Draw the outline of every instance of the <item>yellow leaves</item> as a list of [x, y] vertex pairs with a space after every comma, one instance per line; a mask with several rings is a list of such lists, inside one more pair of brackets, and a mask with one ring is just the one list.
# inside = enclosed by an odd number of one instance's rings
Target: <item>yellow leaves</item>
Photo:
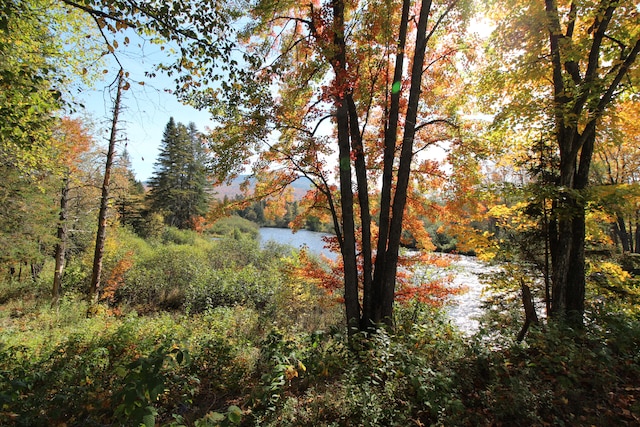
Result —
[[297, 366], [296, 366], [289, 364], [285, 366], [285, 368], [284, 373], [287, 380], [290, 381], [300, 376], [300, 373], [306, 372], [306, 368], [304, 364], [300, 361], [298, 359], [297, 364]]
[[523, 213], [524, 209], [528, 206], [528, 202], [520, 202], [510, 206], [502, 204], [493, 206], [488, 212], [488, 215], [496, 220], [498, 224], [503, 228], [520, 232], [524, 232], [532, 229], [537, 228], [538, 224], [534, 219]]
[[586, 242], [589, 243], [600, 246], [608, 246], [613, 244], [609, 231], [610, 226], [608, 226], [616, 220], [610, 215], [601, 210], [589, 210], [586, 215]]
[[623, 286], [632, 276], [627, 271], [623, 270], [621, 266], [615, 263], [606, 261], [601, 261], [603, 262], [588, 263], [588, 276], [594, 278], [596, 282], [601, 282], [611, 288], [618, 288]]

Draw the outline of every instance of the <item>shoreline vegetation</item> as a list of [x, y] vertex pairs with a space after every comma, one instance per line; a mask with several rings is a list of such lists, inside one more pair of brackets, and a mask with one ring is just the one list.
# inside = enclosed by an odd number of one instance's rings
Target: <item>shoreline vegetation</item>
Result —
[[477, 333], [468, 337], [455, 327], [439, 305], [412, 299], [398, 304], [393, 332], [383, 330], [372, 336], [347, 336], [337, 296], [321, 286], [305, 266], [309, 260], [298, 251], [272, 242], [261, 248], [254, 233], [236, 228], [214, 241], [192, 232], [167, 229], [161, 238], [147, 241], [122, 228], [112, 229], [106, 245], [105, 273], [108, 278], [101, 301], [91, 314], [82, 293], [90, 260], [77, 258], [67, 267], [60, 304], [50, 307], [51, 268], [47, 264], [37, 280], [4, 280], [0, 287], [0, 424], [11, 426], [114, 426], [118, 425], [173, 426], [262, 426], [553, 425], [638, 425], [640, 409], [639, 367], [640, 327], [634, 297], [621, 298], [618, 292], [589, 299], [588, 319], [583, 330], [570, 331], [555, 323], [533, 326], [522, 343], [514, 340], [525, 319], [512, 283], [522, 272], [502, 268], [490, 275], [491, 296]]

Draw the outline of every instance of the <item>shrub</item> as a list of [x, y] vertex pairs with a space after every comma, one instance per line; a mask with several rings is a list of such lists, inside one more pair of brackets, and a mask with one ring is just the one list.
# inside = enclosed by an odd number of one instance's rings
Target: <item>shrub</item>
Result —
[[116, 300], [135, 305], [145, 306], [150, 309], [162, 308], [167, 309], [180, 309], [184, 306], [186, 290], [194, 283], [206, 283], [214, 273], [207, 267], [208, 260], [206, 250], [199, 246], [192, 246], [171, 244], [158, 246], [138, 259], [136, 263], [126, 272], [123, 285], [116, 293]]
[[207, 230], [214, 235], [225, 237], [234, 237], [238, 238], [242, 235], [246, 235], [251, 239], [256, 239], [259, 234], [259, 226], [255, 223], [236, 215], [232, 215], [218, 220]]
[[182, 230], [175, 227], [165, 227], [164, 231], [162, 235], [162, 243], [166, 245], [166, 244], [187, 245], [191, 245], [195, 244], [197, 236], [196, 232], [192, 230]]
[[280, 286], [280, 276], [277, 271], [260, 271], [251, 264], [238, 269], [228, 268], [214, 271], [206, 281], [194, 280], [187, 286], [186, 291], [185, 302], [190, 311], [196, 313], [220, 306], [248, 305], [264, 312], [271, 304], [275, 289]]

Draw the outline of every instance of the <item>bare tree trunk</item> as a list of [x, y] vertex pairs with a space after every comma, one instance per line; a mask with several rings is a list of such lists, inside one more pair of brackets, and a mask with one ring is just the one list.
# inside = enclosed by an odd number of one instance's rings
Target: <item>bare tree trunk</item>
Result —
[[364, 330], [372, 326], [368, 320], [371, 309], [372, 273], [373, 272], [372, 253], [371, 219], [367, 173], [363, 144], [359, 126], [359, 122], [356, 107], [351, 93], [347, 93], [346, 100], [348, 105], [350, 133], [351, 137], [351, 147], [355, 157], [354, 166], [358, 192], [357, 194], [360, 208], [361, 230], [361, 249], [363, 267], [362, 272], [363, 302], [362, 312], [359, 326], [360, 330]]
[[60, 200], [60, 206], [59, 221], [57, 231], [57, 243], [55, 249], [55, 266], [52, 290], [52, 300], [51, 305], [54, 306], [57, 304], [61, 290], [61, 283], [65, 262], [65, 258], [67, 234], [67, 210], [69, 186], [69, 171], [67, 171], [63, 181], [63, 185]]
[[545, 248], [544, 263], [544, 278], [545, 300], [546, 315], [549, 316], [551, 311], [551, 287], [550, 268], [551, 258], [550, 245], [551, 241], [550, 228], [549, 213], [547, 209], [547, 201], [545, 197], [542, 202], [543, 211], [544, 229]]
[[[640, 229], [639, 225], [640, 221], [640, 211], [636, 211], [635, 227], [634, 240], [635, 245], [630, 245], [630, 252], [635, 253], [639, 253], [640, 251]], [[631, 233], [631, 228], [629, 231], [630, 235]]]
[[98, 218], [98, 227], [95, 247], [92, 276], [89, 291], [90, 300], [92, 304], [97, 303], [99, 295], [99, 291], [102, 269], [102, 265], [107, 224], [107, 212], [108, 206], [110, 178], [115, 152], [118, 118], [120, 110], [120, 106], [123, 83], [123, 72], [121, 68], [118, 76], [116, 97], [114, 105], [110, 136], [102, 188], [101, 203]]
[[536, 312], [531, 293], [529, 286], [524, 283], [524, 280], [521, 280], [522, 299], [523, 305], [525, 312], [525, 322], [516, 339], [520, 343], [524, 338], [531, 324], [538, 324], [539, 320]]
[[616, 217], [617, 221], [614, 225], [617, 236], [620, 240], [622, 247], [623, 252], [632, 252], [632, 247], [629, 245], [633, 242], [630, 241], [630, 234], [627, 230], [626, 224], [623, 215], [617, 212]]

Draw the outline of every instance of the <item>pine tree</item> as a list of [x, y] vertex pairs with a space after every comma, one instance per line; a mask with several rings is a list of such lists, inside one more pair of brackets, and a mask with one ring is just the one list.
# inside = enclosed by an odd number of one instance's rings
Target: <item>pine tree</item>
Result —
[[137, 180], [133, 171], [128, 151], [125, 148], [120, 156], [118, 163], [114, 170], [114, 179], [115, 183], [114, 194], [114, 201], [118, 215], [121, 224], [131, 226], [135, 229], [140, 226], [142, 219], [142, 213], [144, 209], [144, 187], [142, 183]]
[[154, 174], [149, 183], [151, 188], [149, 195], [151, 212], [163, 213], [167, 225], [174, 226], [182, 229], [193, 228], [195, 219], [207, 212], [208, 196], [206, 192], [207, 180], [206, 176], [205, 155], [201, 142], [201, 135], [197, 130], [195, 124], [191, 123], [188, 127], [170, 118], [163, 135], [161, 151], [155, 166]]

